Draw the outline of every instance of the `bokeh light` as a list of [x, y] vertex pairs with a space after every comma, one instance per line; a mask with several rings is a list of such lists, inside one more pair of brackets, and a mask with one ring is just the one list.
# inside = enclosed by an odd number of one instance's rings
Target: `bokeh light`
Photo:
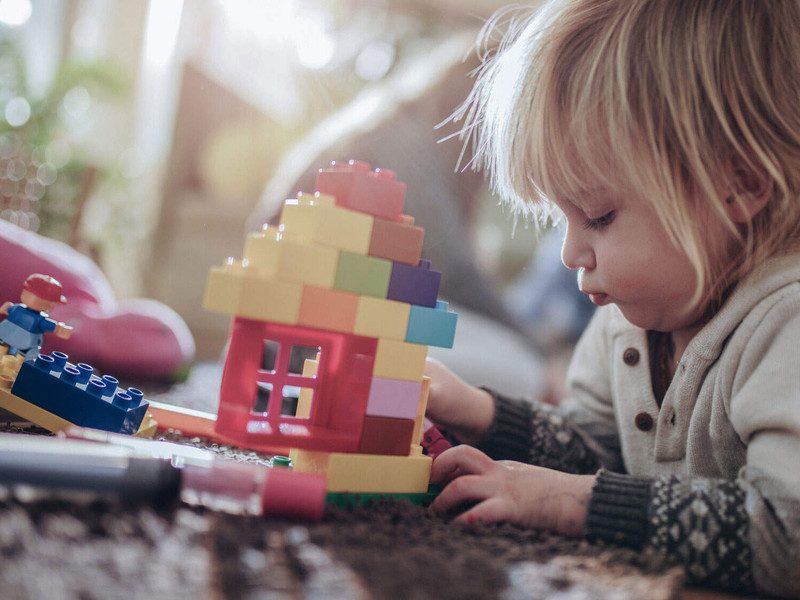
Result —
[[393, 44], [385, 41], [375, 41], [366, 45], [364, 49], [358, 54], [354, 65], [356, 74], [362, 79], [366, 81], [377, 81], [384, 77], [392, 66], [395, 60], [395, 49]]
[[80, 120], [89, 110], [91, 106], [91, 95], [85, 87], [81, 86], [76, 86], [68, 91], [64, 96], [63, 101], [63, 108], [69, 120]]
[[97, 19], [87, 16], [79, 19], [74, 24], [70, 33], [71, 40], [76, 47], [83, 48], [94, 48], [98, 43], [100, 31], [100, 26]]
[[32, 4], [30, 0], [0, 0], [0, 23], [13, 27], [17, 27], [25, 24], [30, 19], [32, 12]]
[[46, 163], [40, 166], [39, 166], [36, 172], [36, 179], [44, 186], [52, 185], [56, 181], [57, 175], [57, 170], [53, 165]]
[[6, 105], [4, 113], [5, 118], [9, 125], [13, 127], [19, 127], [27, 123], [31, 115], [31, 108], [29, 103], [24, 97], [14, 97]]
[[46, 161], [52, 164], [57, 168], [62, 168], [68, 163], [72, 156], [72, 150], [69, 144], [63, 140], [56, 140], [49, 144], [46, 149]]

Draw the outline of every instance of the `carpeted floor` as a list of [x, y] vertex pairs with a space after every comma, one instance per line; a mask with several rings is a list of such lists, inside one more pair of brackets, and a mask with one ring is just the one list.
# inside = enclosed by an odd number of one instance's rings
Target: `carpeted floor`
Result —
[[[4, 493], [0, 500], [0, 597], [11, 600], [32, 598], [54, 600], [201, 598], [236, 600], [336, 600], [340, 599], [411, 600], [438, 599], [657, 600], [678, 598], [684, 574], [653, 556], [527, 531], [506, 525], [466, 527], [407, 502], [383, 500], [347, 509], [329, 506], [321, 523], [304, 523], [230, 516], [176, 505], [159, 509], [125, 506], [113, 501], [86, 501]], [[210, 365], [195, 370], [187, 382], [151, 398], [213, 412], [220, 369]], [[228, 447], [211, 448], [237, 460], [260, 461], [264, 456]], [[200, 440], [186, 440], [172, 434], [166, 439], [204, 445]], [[6, 424], [5, 431], [23, 431]]]
[[108, 502], [83, 503], [51, 499], [3, 499], [0, 503], [0, 589], [4, 599], [47, 598], [51, 600], [186, 598], [223, 598], [228, 600], [427, 599], [479, 600], [566, 599], [580, 600], [607, 599], [665, 600], [677, 597], [682, 577], [680, 569], [669, 569], [654, 557], [557, 538], [508, 526], [467, 528], [430, 515], [425, 509], [405, 502], [382, 501], [351, 509], [330, 507], [321, 523], [311, 524], [238, 517], [176, 507], [155, 510], [149, 507], [131, 508]]

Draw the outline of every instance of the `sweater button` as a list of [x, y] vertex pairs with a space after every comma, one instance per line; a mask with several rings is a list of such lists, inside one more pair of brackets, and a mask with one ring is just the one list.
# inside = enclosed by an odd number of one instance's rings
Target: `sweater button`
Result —
[[623, 354], [623, 360], [627, 365], [631, 366], [635, 366], [639, 362], [640, 354], [638, 350], [632, 347], [626, 349]]
[[650, 431], [652, 429], [654, 422], [652, 417], [646, 412], [642, 412], [635, 416], [635, 424], [638, 429], [644, 432]]

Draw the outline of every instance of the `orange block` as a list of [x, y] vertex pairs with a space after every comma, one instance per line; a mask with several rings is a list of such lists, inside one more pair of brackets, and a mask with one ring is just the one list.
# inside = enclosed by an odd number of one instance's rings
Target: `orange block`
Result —
[[386, 220], [376, 217], [373, 222], [372, 232], [368, 251], [368, 255], [416, 266], [420, 260], [424, 235], [424, 229], [411, 224]]
[[298, 325], [347, 333], [353, 332], [358, 306], [359, 295], [332, 289], [327, 289], [308, 285], [304, 285], [303, 289], [298, 320]]

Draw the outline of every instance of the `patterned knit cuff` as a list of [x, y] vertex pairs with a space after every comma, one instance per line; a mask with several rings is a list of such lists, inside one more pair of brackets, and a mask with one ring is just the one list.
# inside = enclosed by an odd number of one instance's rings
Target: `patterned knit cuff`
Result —
[[528, 463], [530, 457], [531, 441], [531, 407], [529, 402], [508, 399], [487, 388], [481, 388], [488, 392], [495, 401], [495, 416], [492, 424], [476, 447], [495, 460], [514, 460]]
[[614, 473], [603, 469], [598, 474], [597, 482], [592, 492], [588, 509], [586, 528], [586, 538], [593, 540], [599, 540], [641, 549], [647, 542], [648, 520], [648, 507], [650, 502], [651, 486], [653, 480]]

